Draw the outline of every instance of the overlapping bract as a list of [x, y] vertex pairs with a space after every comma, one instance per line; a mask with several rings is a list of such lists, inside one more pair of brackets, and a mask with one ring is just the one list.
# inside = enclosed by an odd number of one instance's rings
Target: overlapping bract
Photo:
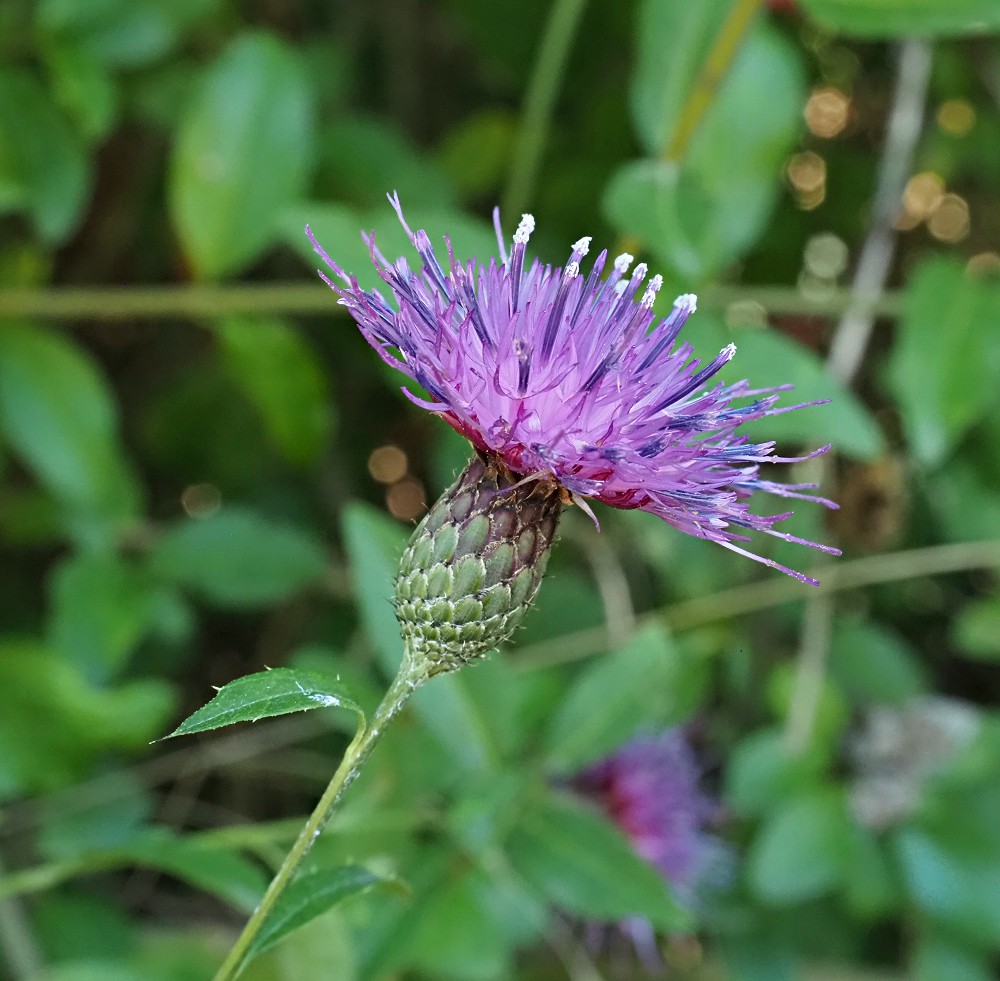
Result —
[[693, 357], [693, 347], [677, 337], [697, 303], [694, 295], [679, 296], [667, 318], [657, 319], [651, 309], [663, 279], [655, 275], [643, 289], [647, 269], [641, 263], [628, 275], [632, 256], [620, 255], [602, 280], [608, 254], [602, 250], [585, 278], [579, 269], [591, 239], [580, 239], [563, 269], [534, 261], [526, 266], [526, 246], [535, 221], [524, 215], [508, 256], [495, 212], [500, 262], [459, 261], [447, 241], [448, 269], [442, 267], [426, 233], [407, 226], [397, 197], [391, 201], [420, 258], [422, 267], [415, 271], [403, 257], [391, 263], [366, 236], [373, 261], [396, 302], [394, 307], [377, 291], [366, 291], [312, 239], [317, 252], [337, 277], [327, 280], [382, 360], [418, 383], [430, 398], [404, 390], [414, 403], [440, 415], [478, 449], [496, 454], [514, 474], [552, 478], [586, 508], [583, 498], [594, 498], [614, 507], [650, 511], [687, 534], [713, 541], [810, 583], [815, 580], [740, 547], [750, 529], [837, 554], [837, 550], [778, 531], [774, 525], [787, 515], [751, 514], [747, 500], [757, 491], [836, 506], [807, 492], [816, 485], [778, 483], [760, 478], [760, 464], [799, 461], [824, 452], [826, 446], [803, 458], [778, 457], [773, 442], [753, 443], [737, 431], [742, 423], [805, 406], [777, 407], [779, 393], [791, 386], [752, 390], [747, 380], [726, 384], [713, 379], [736, 351], [731, 344], [706, 365]]

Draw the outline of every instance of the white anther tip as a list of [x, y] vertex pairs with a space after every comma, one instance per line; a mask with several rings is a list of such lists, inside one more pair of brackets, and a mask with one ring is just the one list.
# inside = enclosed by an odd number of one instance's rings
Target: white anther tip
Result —
[[526, 244], [535, 227], [535, 218], [530, 214], [523, 214], [513, 238], [514, 243], [523, 245]]

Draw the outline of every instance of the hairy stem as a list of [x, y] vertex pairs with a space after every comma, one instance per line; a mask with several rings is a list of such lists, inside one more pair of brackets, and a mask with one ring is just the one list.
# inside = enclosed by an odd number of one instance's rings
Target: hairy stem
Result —
[[406, 656], [398, 674], [383, 699], [369, 725], [360, 729], [348, 748], [335, 774], [278, 870], [260, 902], [214, 977], [213, 981], [231, 981], [238, 976], [259, 933], [287, 887], [291, 884], [316, 840], [334, 813], [346, 789], [357, 776], [386, 727], [427, 675], [416, 670], [410, 657]]

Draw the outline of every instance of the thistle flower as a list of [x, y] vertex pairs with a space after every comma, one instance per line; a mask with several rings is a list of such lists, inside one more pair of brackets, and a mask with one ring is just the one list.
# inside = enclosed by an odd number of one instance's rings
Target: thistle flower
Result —
[[330, 258], [306, 228], [317, 252], [335, 275], [334, 281], [323, 275], [383, 360], [420, 385], [429, 398], [402, 388], [413, 403], [439, 415], [481, 452], [493, 455], [514, 475], [553, 482], [594, 518], [586, 499], [595, 499], [617, 508], [649, 510], [686, 534], [710, 540], [811, 584], [816, 581], [742, 547], [751, 530], [839, 555], [836, 549], [802, 539], [774, 528], [788, 513], [771, 516], [751, 513], [747, 500], [757, 491], [836, 506], [807, 492], [814, 484], [781, 484], [760, 477], [760, 464], [809, 460], [829, 447], [796, 459], [776, 456], [774, 442], [753, 443], [737, 431], [741, 423], [804, 407], [777, 407], [778, 394], [791, 386], [753, 390], [746, 380], [728, 384], [713, 380], [736, 352], [732, 344], [706, 363], [694, 358], [691, 345], [676, 338], [697, 304], [694, 295], [680, 295], [667, 317], [658, 320], [651, 311], [663, 277], [647, 279], [645, 263], [628, 272], [633, 256], [620, 255], [602, 280], [609, 253], [602, 251], [585, 278], [580, 270], [591, 239], [580, 238], [562, 270], [525, 257], [534, 219], [523, 215], [508, 255], [494, 210], [500, 261], [459, 261], [447, 239], [448, 269], [443, 268], [425, 231], [408, 228], [397, 195], [389, 198], [422, 262], [419, 272], [402, 257], [391, 263], [376, 247], [373, 234], [365, 237], [374, 265], [393, 296], [395, 307], [377, 291], [368, 291]]
[[655, 734], [636, 737], [611, 755], [583, 771], [573, 782], [577, 790], [595, 801], [631, 842], [636, 852], [657, 868], [670, 883], [681, 901], [690, 904], [698, 887], [705, 882], [707, 874], [724, 862], [723, 847], [705, 828], [718, 813], [718, 805], [699, 788], [699, 767], [682, 728], [674, 727]]

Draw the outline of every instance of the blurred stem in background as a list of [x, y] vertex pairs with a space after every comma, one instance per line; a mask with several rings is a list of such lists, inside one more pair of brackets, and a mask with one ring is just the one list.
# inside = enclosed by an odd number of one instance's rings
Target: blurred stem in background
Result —
[[506, 214], [517, 216], [530, 206], [545, 144], [547, 140], [556, 99], [560, 89], [573, 39], [585, 4], [585, 0], [554, 0], [533, 72], [526, 91], [519, 133], [506, 189], [502, 198], [502, 211]]
[[[851, 386], [863, 361], [893, 261], [898, 238], [894, 226], [923, 126], [932, 62], [932, 46], [924, 40], [908, 39], [899, 48], [897, 77], [873, 202], [869, 230], [859, 255], [850, 291], [850, 301], [832, 337], [826, 365], [830, 375], [844, 386]], [[809, 597], [802, 628], [792, 700], [785, 733], [787, 748], [794, 754], [802, 754], [808, 749], [820, 703], [826, 673], [834, 611], [833, 599], [827, 593]], [[825, 459], [820, 462], [820, 483], [825, 483], [832, 475], [831, 461]]]

